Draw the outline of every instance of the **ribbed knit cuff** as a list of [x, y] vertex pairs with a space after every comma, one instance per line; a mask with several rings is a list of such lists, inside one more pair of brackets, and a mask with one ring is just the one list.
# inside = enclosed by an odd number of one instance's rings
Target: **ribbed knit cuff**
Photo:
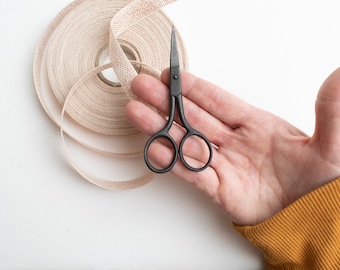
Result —
[[255, 226], [240, 226], [233, 224], [236, 230], [260, 249], [264, 255], [268, 268], [277, 270], [280, 269], [328, 269], [340, 269], [340, 177], [301, 198], [271, 218]]

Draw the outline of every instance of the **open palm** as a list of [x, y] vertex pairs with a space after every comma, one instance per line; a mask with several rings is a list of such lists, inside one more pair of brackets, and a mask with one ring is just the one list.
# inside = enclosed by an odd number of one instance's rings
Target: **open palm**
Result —
[[[187, 72], [182, 71], [182, 87], [186, 117], [191, 126], [205, 134], [215, 146], [212, 161], [209, 168], [199, 173], [190, 171], [178, 161], [172, 172], [177, 176], [191, 183], [206, 193], [217, 205], [239, 225], [252, 225], [257, 224], [269, 218], [305, 194], [322, 185], [332, 180], [340, 175], [340, 68], [330, 76], [321, 87], [316, 104], [316, 126], [314, 135], [309, 137], [298, 129], [277, 116], [254, 107], [222, 89]], [[164, 113], [168, 113], [169, 93], [168, 87], [169, 77], [169, 70], [164, 70], [161, 81], [147, 75], [140, 75], [135, 78], [131, 86], [133, 92], [143, 100]], [[162, 116], [141, 102], [131, 101], [126, 107], [127, 118], [144, 133], [152, 135], [163, 127], [166, 121]], [[164, 151], [154, 148], [151, 154], [154, 161], [161, 164], [164, 159]], [[185, 154], [196, 160], [205, 159], [204, 154], [194, 149], [190, 149]], [[175, 137], [183, 136], [183, 131], [175, 126], [173, 133]]]

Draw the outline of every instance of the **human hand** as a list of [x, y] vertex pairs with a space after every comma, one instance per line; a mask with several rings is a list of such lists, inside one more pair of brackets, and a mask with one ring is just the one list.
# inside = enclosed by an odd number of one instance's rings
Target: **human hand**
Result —
[[[340, 176], [340, 69], [337, 69], [321, 86], [316, 103], [316, 126], [314, 135], [310, 137], [282, 119], [272, 114], [252, 106], [222, 89], [187, 72], [182, 72], [182, 86], [185, 114], [190, 125], [207, 136], [210, 141], [215, 145], [212, 162], [206, 170], [199, 172], [192, 172], [186, 168], [178, 161], [172, 171], [175, 175], [196, 186], [208, 195], [237, 225], [255, 225], [271, 217], [302, 196], [339, 176]], [[162, 72], [161, 81], [147, 75], [139, 75], [133, 81], [131, 87], [133, 92], [146, 102], [163, 112], [168, 113], [169, 95], [169, 69]], [[155, 111], [141, 102], [131, 101], [126, 107], [126, 116], [137, 128], [148, 135], [152, 135], [164, 127], [166, 120]], [[163, 152], [153, 149], [152, 158], [156, 163], [161, 163], [164, 158]], [[174, 133], [177, 137], [182, 135], [182, 131], [175, 127]], [[199, 158], [199, 153], [195, 153], [193, 158]]]

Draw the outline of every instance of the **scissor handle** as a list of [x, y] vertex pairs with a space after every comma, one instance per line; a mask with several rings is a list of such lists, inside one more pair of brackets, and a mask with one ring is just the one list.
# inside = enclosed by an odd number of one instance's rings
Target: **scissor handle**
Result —
[[[212, 159], [213, 151], [210, 141], [201, 133], [187, 125], [186, 126], [187, 132], [185, 136], [182, 139], [179, 146], [179, 156], [182, 162], [186, 168], [190, 170], [195, 172], [199, 172], [205, 170], [210, 164]], [[184, 157], [183, 150], [183, 146], [184, 146], [187, 139], [194, 136], [198, 137], [205, 142], [209, 150], [209, 157], [206, 163], [201, 167], [194, 167], [189, 164]]]
[[[178, 157], [178, 148], [174, 139], [169, 135], [168, 130], [167, 128], [162, 129], [162, 130], [155, 134], [151, 137], [149, 139], [146, 143], [144, 150], [144, 159], [147, 166], [150, 170], [156, 173], [165, 173], [169, 171], [173, 168], [177, 161]], [[173, 154], [173, 158], [171, 162], [167, 167], [159, 169], [152, 165], [149, 159], [148, 152], [151, 145], [154, 142], [158, 139], [161, 139], [159, 138], [164, 138], [168, 140], [171, 144], [173, 148], [174, 152]]]
[[[179, 156], [184, 166], [188, 169], [195, 172], [199, 172], [204, 170], [210, 165], [212, 158], [212, 154], [213, 152], [211, 144], [207, 138], [201, 133], [190, 127], [187, 127], [187, 132], [182, 139], [178, 148], [176, 143], [174, 139], [170, 136], [167, 129], [164, 129], [155, 134], [151, 137], [149, 139], [146, 143], [144, 150], [144, 159], [147, 166], [150, 170], [156, 173], [164, 173], [168, 172], [173, 168], [176, 163]], [[198, 137], [205, 142], [209, 150], [209, 157], [206, 163], [201, 167], [194, 167], [189, 164], [186, 160], [183, 153], [183, 147], [187, 139], [194, 136]], [[173, 158], [170, 164], [164, 168], [157, 168], [150, 163], [148, 152], [151, 145], [155, 141], [160, 138], [164, 138], [168, 140], [171, 144], [174, 151], [173, 154]]]

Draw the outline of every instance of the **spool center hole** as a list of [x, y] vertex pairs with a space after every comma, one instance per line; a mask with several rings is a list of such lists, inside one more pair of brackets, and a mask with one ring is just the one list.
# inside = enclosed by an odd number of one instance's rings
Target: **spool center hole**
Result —
[[[109, 68], [109, 69], [104, 70], [98, 74], [100, 79], [106, 83], [113, 86], [117, 87], [121, 86], [121, 85], [117, 76], [113, 68]], [[98, 66], [104, 65], [109, 63], [111, 62], [109, 54], [109, 49], [110, 48], [106, 47], [101, 50], [101, 51], [98, 56], [97, 63]], [[129, 60], [138, 61], [139, 61], [139, 57], [137, 53], [132, 47], [125, 44], [121, 44], [121, 46], [125, 54]]]

